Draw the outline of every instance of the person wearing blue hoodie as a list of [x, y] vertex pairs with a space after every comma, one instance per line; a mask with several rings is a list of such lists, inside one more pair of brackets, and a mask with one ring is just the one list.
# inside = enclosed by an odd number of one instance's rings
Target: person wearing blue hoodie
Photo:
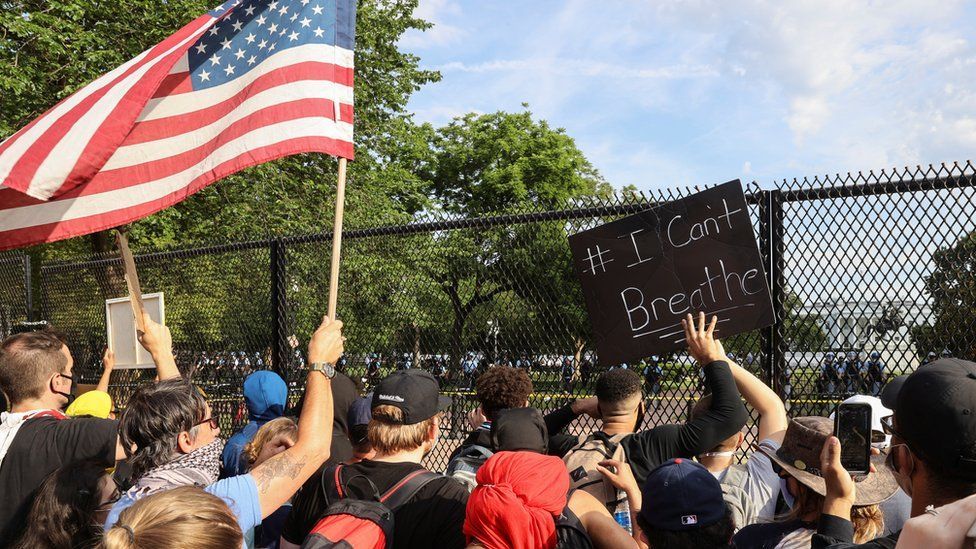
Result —
[[248, 412], [249, 420], [245, 427], [233, 434], [227, 441], [222, 454], [222, 478], [246, 474], [248, 469], [247, 459], [243, 459], [242, 453], [245, 445], [252, 440], [261, 426], [270, 420], [283, 416], [286, 405], [288, 389], [284, 380], [276, 373], [269, 371], [258, 371], [248, 375], [243, 384], [243, 394]]

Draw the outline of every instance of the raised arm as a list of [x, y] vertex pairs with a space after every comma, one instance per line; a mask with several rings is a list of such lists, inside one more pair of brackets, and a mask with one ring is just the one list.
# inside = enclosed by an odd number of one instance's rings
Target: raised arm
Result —
[[674, 455], [665, 457], [665, 459], [677, 456], [693, 456], [709, 450], [742, 429], [746, 422], [748, 415], [742, 402], [723, 349], [713, 335], [717, 320], [715, 316], [707, 326], [704, 313], [699, 313], [697, 325], [690, 314], [682, 321], [690, 353], [704, 370], [706, 383], [712, 396], [712, 402], [709, 411], [679, 427], [678, 452]]
[[771, 439], [778, 443], [782, 443], [788, 423], [785, 407], [782, 401], [774, 391], [750, 372], [732, 361], [727, 356], [723, 359], [728, 363], [739, 392], [746, 401], [760, 416], [758, 431], [758, 441]]
[[110, 348], [106, 347], [103, 356], [103, 372], [96, 387], [96, 390], [108, 393], [111, 375], [115, 362], [114, 352]]
[[168, 327], [154, 322], [147, 313], [144, 313], [145, 332], [139, 332], [138, 337], [139, 341], [151, 355], [157, 371], [157, 380], [179, 378], [180, 374], [178, 370], [172, 348], [172, 338]]
[[[298, 424], [298, 436], [295, 445], [258, 466], [251, 472], [258, 489], [262, 517], [267, 517], [291, 498], [310, 476], [329, 458], [334, 415], [331, 381], [321, 372], [310, 370], [307, 377], [305, 398]], [[342, 323], [325, 318], [313, 335], [309, 344], [308, 363], [325, 362], [335, 364], [343, 352]]]

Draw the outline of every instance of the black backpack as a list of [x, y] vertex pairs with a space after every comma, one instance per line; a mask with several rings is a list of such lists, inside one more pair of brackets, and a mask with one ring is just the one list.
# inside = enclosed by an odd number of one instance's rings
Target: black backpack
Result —
[[[409, 474], [383, 494], [379, 493], [372, 481], [360, 474], [343, 482], [341, 475], [343, 464], [323, 470], [321, 482], [328, 506], [301, 546], [304, 549], [388, 549], [392, 547], [394, 531], [394, 514], [397, 509], [412, 499], [425, 485], [442, 476], [425, 470], [418, 470]], [[350, 496], [347, 489], [349, 482], [357, 478], [364, 479], [373, 491], [372, 499], [357, 499]]]
[[567, 504], [560, 516], [555, 518], [556, 528], [556, 549], [594, 549], [592, 541], [580, 520], [572, 511], [569, 506], [569, 501], [571, 498], [574, 490], [571, 489], [568, 495]]

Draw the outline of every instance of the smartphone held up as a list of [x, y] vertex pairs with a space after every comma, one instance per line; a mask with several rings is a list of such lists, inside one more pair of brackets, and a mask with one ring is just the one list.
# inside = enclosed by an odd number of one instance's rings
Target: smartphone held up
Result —
[[841, 446], [841, 465], [852, 474], [867, 474], [870, 470], [870, 463], [872, 435], [872, 407], [865, 403], [848, 403], [839, 405], [835, 413], [835, 436], [839, 439]]

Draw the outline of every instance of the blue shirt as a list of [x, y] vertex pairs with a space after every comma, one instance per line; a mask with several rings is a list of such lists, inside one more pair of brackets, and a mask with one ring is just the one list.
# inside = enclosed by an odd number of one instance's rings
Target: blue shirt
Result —
[[[247, 534], [257, 525], [261, 523], [262, 517], [257, 487], [252, 475], [248, 474], [220, 480], [204, 488], [206, 492], [220, 497], [230, 508], [234, 514], [243, 533]], [[104, 526], [106, 530], [116, 523], [122, 511], [134, 504], [135, 500], [125, 493], [113, 506], [107, 518]]]

